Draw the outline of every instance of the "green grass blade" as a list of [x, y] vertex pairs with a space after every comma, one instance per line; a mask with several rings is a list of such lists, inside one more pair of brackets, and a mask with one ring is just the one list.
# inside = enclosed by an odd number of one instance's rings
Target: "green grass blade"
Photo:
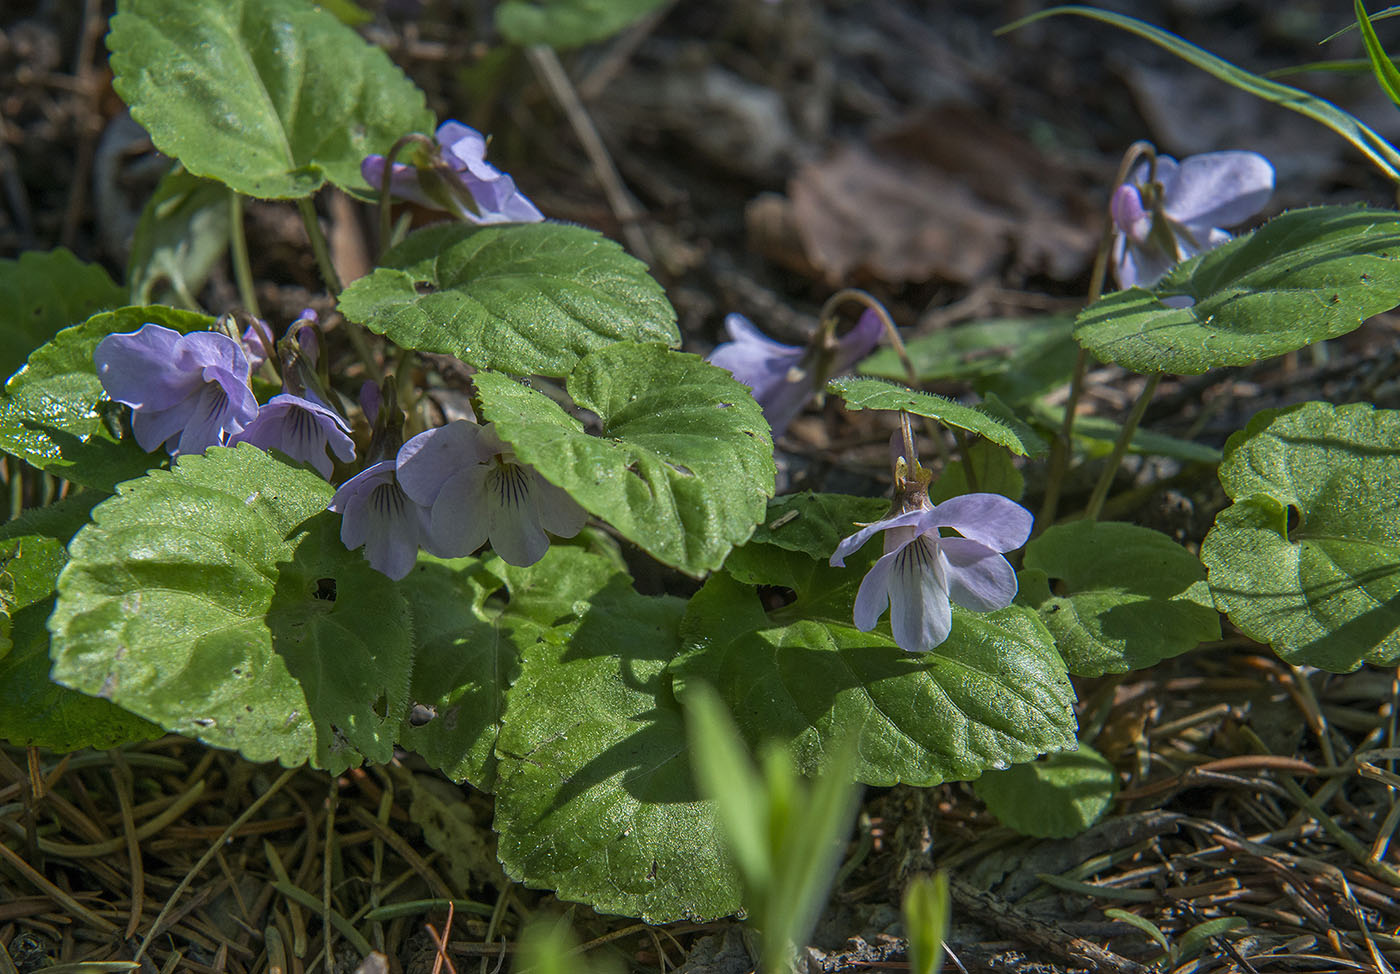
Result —
[[1382, 89], [1394, 104], [1400, 107], [1400, 73], [1390, 59], [1380, 42], [1362, 0], [1354, 0], [1354, 11], [1372, 67], [1373, 72]]
[[1131, 17], [1085, 6], [1069, 5], [1051, 8], [1025, 17], [999, 29], [997, 33], [1004, 33], [1056, 15], [1072, 14], [1107, 23], [1148, 40], [1189, 62], [1215, 77], [1262, 99], [1289, 109], [1321, 123], [1345, 138], [1383, 171], [1388, 178], [1400, 183], [1400, 152], [1377, 133], [1358, 119], [1329, 102], [1296, 88], [1272, 81], [1247, 71], [1165, 30]]
[[[1262, 76], [1268, 79], [1276, 79], [1314, 72], [1325, 73], [1351, 74], [1368, 73], [1372, 71], [1372, 61], [1368, 58], [1348, 58], [1313, 61], [1270, 70]], [[1392, 57], [1392, 64], [1396, 63]]]
[[[1372, 23], [1400, 15], [1400, 6], [1392, 6], [1369, 17]], [[1330, 42], [1358, 28], [1358, 23], [1351, 23], [1318, 42], [1319, 46]]]

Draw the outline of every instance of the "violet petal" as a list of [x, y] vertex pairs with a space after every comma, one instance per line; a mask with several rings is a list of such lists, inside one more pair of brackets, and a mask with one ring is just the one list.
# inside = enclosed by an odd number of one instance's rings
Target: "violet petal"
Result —
[[1008, 562], [997, 552], [981, 543], [963, 538], [943, 538], [937, 543], [946, 561], [949, 596], [952, 601], [965, 608], [977, 611], [993, 611], [1010, 605], [1018, 589], [1016, 574]]

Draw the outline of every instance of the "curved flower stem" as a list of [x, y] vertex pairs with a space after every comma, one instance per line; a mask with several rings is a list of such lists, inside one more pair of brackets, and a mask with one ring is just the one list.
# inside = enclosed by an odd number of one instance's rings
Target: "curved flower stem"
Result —
[[[1052, 442], [1048, 466], [1046, 491], [1039, 514], [1035, 521], [1035, 535], [1049, 527], [1055, 519], [1072, 448], [1072, 435], [1078, 407], [1083, 391], [1084, 378], [1088, 363], [1088, 355], [1081, 346], [1077, 355], [1063, 420], [1059, 434]], [[1092, 304], [1102, 296], [1114, 237], [1114, 223], [1111, 209], [1106, 209], [1085, 305]], [[1145, 155], [1149, 158], [1150, 176], [1155, 176], [1156, 152], [1151, 143], [1137, 140], [1126, 150], [1113, 183], [1115, 188], [1125, 182], [1140, 158]]]
[[229, 222], [230, 248], [238, 290], [242, 301], [247, 311], [255, 318], [261, 318], [252, 274], [243, 218], [243, 197], [238, 193], [230, 190], [229, 205]]
[[[879, 300], [864, 290], [853, 288], [845, 288], [834, 293], [826, 300], [819, 313], [819, 322], [821, 328], [835, 328], [834, 310], [842, 301], [851, 300], [863, 305], [877, 315], [893, 348], [905, 371], [908, 383], [916, 389], [920, 383], [917, 371], [908, 356], [907, 350], [890, 315]], [[923, 417], [925, 431], [937, 452], [946, 465], [949, 460], [947, 447], [938, 428], [930, 418]], [[967, 469], [971, 470], [971, 461], [964, 444], [963, 451]], [[906, 439], [906, 449], [912, 451], [912, 439]]]
[[832, 294], [823, 305], [819, 313], [819, 323], [822, 328], [834, 328], [835, 320], [833, 312], [840, 303], [849, 300], [859, 303], [875, 313], [880, 320], [891, 345], [901, 362], [911, 387], [919, 384], [918, 374], [908, 356], [906, 348], [888, 312], [879, 300], [864, 290], [853, 288], [844, 288]]
[[411, 133], [397, 140], [386, 156], [379, 186], [380, 195], [378, 203], [378, 241], [379, 257], [392, 246], [392, 202], [390, 190], [392, 178], [392, 168], [399, 154], [408, 144], [415, 143], [423, 144], [431, 148], [433, 140], [429, 137], [420, 133]]
[[332, 260], [327, 239], [321, 229], [315, 207], [310, 198], [302, 197], [297, 200], [298, 208], [307, 232], [319, 270], [330, 294], [337, 299], [343, 287]]
[[[297, 205], [308, 235], [323, 280], [332, 297], [338, 299], [343, 287], [332, 260], [327, 240], [320, 227], [318, 215], [310, 198], [302, 197], [297, 200]], [[345, 331], [357, 355], [366, 367], [371, 378], [377, 382], [383, 379], [383, 370], [359, 326], [345, 320]]]
[[1085, 520], [1095, 521], [1101, 511], [1121, 461], [1161, 380], [1163, 374], [1155, 373], [1149, 377], [1143, 391], [1136, 402], [1115, 444], [1106, 466], [1094, 488], [1084, 514]]

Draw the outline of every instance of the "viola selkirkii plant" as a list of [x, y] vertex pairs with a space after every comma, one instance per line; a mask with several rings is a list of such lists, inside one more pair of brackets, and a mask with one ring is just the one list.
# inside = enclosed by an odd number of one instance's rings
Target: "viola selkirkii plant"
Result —
[[[1138, 148], [1099, 195], [1105, 232], [1088, 302], [1075, 318], [995, 321], [998, 337], [953, 375], [944, 332], [905, 336], [871, 295], [841, 290], [812, 318], [806, 347], [782, 346], [736, 315], [709, 361], [683, 349], [675, 309], [647, 266], [595, 230], [554, 220], [531, 201], [551, 196], [477, 130], [429, 112], [424, 93], [361, 34], [304, 0], [119, 0], [106, 37], [115, 90], [173, 166], [142, 216], [124, 284], [63, 250], [27, 253], [0, 270], [26, 285], [6, 311], [0, 450], [26, 469], [0, 537], [0, 738], [59, 751], [116, 746], [173, 732], [259, 760], [340, 772], [402, 754], [493, 797], [496, 850], [507, 877], [598, 909], [657, 921], [720, 917], [740, 909], [743, 888], [776, 890], [747, 863], [743, 883], [691, 763], [680, 702], [704, 683], [750, 753], [787, 753], [795, 774], [835, 768], [854, 784], [926, 786], [969, 779], [1078, 747], [1073, 678], [1130, 672], [1221, 638], [1221, 619], [1289, 662], [1337, 672], [1400, 661], [1400, 414], [1364, 403], [1311, 402], [1258, 413], [1221, 445], [1134, 436], [1162, 377], [1244, 366], [1345, 334], [1400, 303], [1400, 213], [1381, 205], [1304, 207], [1260, 223], [1274, 169], [1245, 146], [1180, 161]], [[1127, 451], [1161, 451], [1217, 471], [1229, 503], [1196, 551], [1151, 528], [1101, 517], [1133, 510], [1115, 475]], [[299, 213], [325, 284], [312, 312], [283, 321], [260, 312], [239, 220], [248, 197]], [[874, 446], [899, 430], [893, 492], [883, 489], [884, 463], [845, 471], [857, 494], [806, 491], [775, 497], [775, 433], [819, 474], [830, 462], [796, 417], [819, 396], [843, 440]], [[224, 248], [241, 306], [200, 308], [206, 266], [162, 292], [152, 240], [184, 240], [200, 221], [160, 201], [193, 184], [232, 222]], [[318, 196], [328, 185], [379, 210], [378, 251], [368, 275], [341, 282], [317, 217]], [[1092, 360], [1144, 375], [1141, 397], [1108, 434], [1079, 429], [1080, 391]], [[1400, 153], [1357, 120], [1296, 90], [1255, 78], [1248, 86], [1329, 125], [1400, 185]], [[1254, 77], [1131, 17], [1101, 15], [1233, 80]], [[425, 394], [447, 386], [463, 405], [448, 421]], [[861, 312], [844, 331], [837, 310]]]

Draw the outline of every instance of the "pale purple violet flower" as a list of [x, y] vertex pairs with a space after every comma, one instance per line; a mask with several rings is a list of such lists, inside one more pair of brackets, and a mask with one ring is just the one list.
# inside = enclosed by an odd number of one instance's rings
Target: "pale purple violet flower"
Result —
[[395, 461], [391, 459], [373, 464], [342, 485], [335, 493], [327, 509], [342, 514], [341, 540], [349, 550], [364, 546], [364, 555], [372, 567], [395, 581], [407, 576], [416, 562], [420, 545], [428, 535], [428, 510], [408, 497], [396, 480]]
[[566, 492], [543, 479], [535, 469], [516, 460], [510, 448], [498, 438], [491, 423], [481, 426], [466, 420], [458, 420], [412, 437], [398, 452], [398, 478], [407, 496], [430, 511], [428, 548], [446, 558], [469, 555], [489, 540], [494, 551], [507, 563], [524, 567], [535, 563], [547, 552], [549, 541], [546, 531], [565, 538], [578, 534], [588, 515]]
[[329, 479], [332, 471], [332, 463], [327, 453], [328, 448], [344, 463], [354, 459], [355, 449], [345, 420], [324, 405], [298, 396], [282, 393], [261, 406], [252, 422], [229, 440], [229, 445], [246, 442], [265, 451], [276, 449], [297, 461], [310, 463], [322, 477]]
[[[477, 130], [453, 120], [441, 123], [436, 132], [437, 152], [410, 147], [418, 156], [418, 164], [394, 162], [390, 176], [391, 195], [429, 207], [447, 210], [462, 219], [480, 224], [540, 222], [544, 215], [517, 189], [511, 177], [485, 161], [487, 141]], [[362, 161], [362, 177], [377, 191], [382, 185], [385, 157], [371, 154]]]
[[149, 322], [133, 333], [107, 335], [96, 347], [93, 358], [100, 381], [109, 398], [133, 408], [132, 428], [137, 442], [148, 453], [163, 445], [172, 456], [203, 452], [207, 447], [221, 444], [255, 418], [258, 404], [249, 387], [250, 365], [238, 341], [218, 332], [199, 331], [186, 334]]
[[882, 322], [873, 310], [867, 310], [849, 332], [822, 345], [803, 347], [786, 345], [768, 338], [743, 315], [732, 313], [725, 318], [725, 326], [731, 341], [717, 345], [708, 358], [711, 363], [729, 370], [739, 382], [749, 387], [771, 427], [774, 438], [781, 436], [809, 399], [828, 378], [847, 372], [873, 350], [883, 331]]
[[[844, 559], [861, 547], [874, 533], [885, 530], [884, 551], [861, 582], [854, 605], [854, 622], [860, 631], [871, 631], [888, 605], [894, 642], [908, 652], [928, 652], [945, 640], [951, 630], [951, 601], [972, 611], [991, 611], [1009, 606], [1017, 592], [1016, 574], [1002, 554], [1022, 546], [1028, 538], [1034, 520], [1027, 510], [1004, 496], [988, 493], [974, 493], [952, 498], [938, 505], [912, 510], [868, 525], [842, 541], [829, 561], [833, 567], [844, 567]], [[940, 527], [956, 530], [962, 537], [941, 537]]]
[[1135, 167], [1128, 181], [1116, 188], [1109, 206], [1116, 230], [1112, 253], [1115, 275], [1120, 287], [1153, 287], [1175, 264], [1232, 239], [1222, 227], [1237, 225], [1260, 211], [1269, 202], [1274, 186], [1274, 169], [1267, 159], [1257, 153], [1246, 151], [1224, 151], [1191, 156], [1179, 162], [1168, 156], [1157, 156], [1155, 182], [1148, 184], [1149, 164], [1144, 161]]

